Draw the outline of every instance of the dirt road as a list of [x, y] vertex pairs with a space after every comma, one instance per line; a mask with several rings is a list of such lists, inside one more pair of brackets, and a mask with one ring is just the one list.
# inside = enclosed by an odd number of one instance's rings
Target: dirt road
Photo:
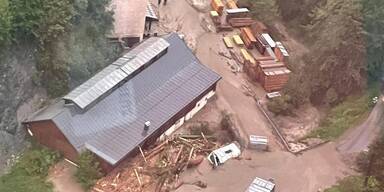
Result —
[[179, 192], [199, 191], [210, 192], [228, 191], [233, 192], [244, 192], [251, 182], [256, 176], [263, 178], [273, 178], [277, 185], [277, 192], [317, 192], [320, 188], [324, 188], [333, 184], [339, 179], [350, 173], [349, 168], [345, 166], [338, 153], [334, 148], [334, 143], [329, 143], [314, 150], [308, 152], [300, 156], [295, 156], [287, 152], [278, 151], [267, 153], [260, 153], [247, 151], [245, 156], [250, 156], [253, 160], [230, 160], [220, 167], [214, 170], [212, 170], [207, 161], [201, 164], [198, 168], [183, 174], [181, 180], [188, 182], [194, 182], [200, 180], [206, 182], [208, 186], [204, 189], [199, 189], [192, 185], [184, 185], [176, 191]]
[[340, 140], [337, 148], [340, 152], [344, 154], [357, 153], [368, 149], [369, 144], [374, 140], [380, 131], [381, 126], [384, 121], [383, 110], [384, 112], [384, 104], [382, 99], [379, 99], [379, 101], [373, 109], [370, 114], [366, 121], [363, 122], [363, 123], [347, 132]]
[[51, 169], [48, 176], [48, 181], [52, 182], [54, 186], [54, 192], [84, 192], [84, 191], [79, 183], [77, 183], [74, 177], [74, 174], [77, 168], [68, 162], [64, 160], [62, 160], [53, 167]]

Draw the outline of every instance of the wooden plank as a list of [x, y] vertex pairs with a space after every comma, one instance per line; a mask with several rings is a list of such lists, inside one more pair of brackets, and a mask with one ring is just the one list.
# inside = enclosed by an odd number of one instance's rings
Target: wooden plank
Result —
[[238, 7], [235, 1], [233, 0], [227, 0], [227, 7], [230, 9], [237, 9]]
[[234, 47], [232, 43], [232, 41], [230, 37], [224, 37], [223, 39], [225, 44], [227, 48], [233, 48]]
[[233, 38], [235, 43], [240, 46], [244, 45], [244, 43], [240, 37], [239, 35], [234, 35]]
[[246, 61], [248, 61], [253, 64], [257, 64], [256, 63], [253, 57], [247, 50], [243, 49], [240, 50], [243, 57]]

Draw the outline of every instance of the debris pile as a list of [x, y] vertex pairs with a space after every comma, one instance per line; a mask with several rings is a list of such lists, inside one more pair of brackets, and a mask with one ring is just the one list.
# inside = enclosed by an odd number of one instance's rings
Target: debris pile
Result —
[[195, 185], [202, 188], [206, 188], [206, 183], [201, 181], [192, 183], [187, 183], [179, 179], [179, 175], [185, 170], [198, 165], [203, 161], [206, 156], [219, 146], [214, 137], [209, 135], [205, 136], [202, 132], [200, 135], [178, 135], [168, 139], [147, 151], [143, 151], [140, 147], [141, 155], [137, 156], [129, 162], [131, 166], [121, 166], [121, 169], [117, 168], [114, 172], [103, 178], [97, 182], [93, 190], [95, 192], [115, 192], [130, 191], [134, 192], [139, 191], [157, 191], [155, 192], [168, 191], [177, 188], [184, 184], [188, 184]]

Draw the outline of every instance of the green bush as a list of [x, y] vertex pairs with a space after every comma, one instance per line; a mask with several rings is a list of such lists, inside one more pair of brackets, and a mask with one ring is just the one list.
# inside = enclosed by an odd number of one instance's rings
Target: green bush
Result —
[[221, 118], [220, 125], [222, 129], [226, 130], [230, 130], [232, 128], [233, 124], [232, 117], [231, 119], [231, 114], [225, 111], [222, 111], [221, 114]]
[[277, 115], [289, 115], [293, 109], [294, 107], [291, 103], [291, 98], [287, 95], [283, 95], [283, 96], [271, 99], [267, 104], [267, 109]]
[[360, 176], [350, 176], [341, 180], [335, 185], [329, 188], [324, 190], [324, 192], [368, 192], [366, 191], [373, 192], [379, 192], [379, 190], [376, 186], [375, 181], [371, 180], [369, 181], [368, 185], [368, 189], [364, 189], [364, 177]]
[[212, 135], [213, 133], [213, 132], [209, 127], [209, 123], [204, 121], [203, 122], [199, 122], [193, 123], [193, 124], [189, 126], [190, 133], [193, 135], [200, 135], [202, 133], [205, 135]]
[[10, 172], [0, 177], [0, 191], [8, 192], [53, 192], [53, 185], [45, 180], [47, 176], [49, 168], [59, 160], [60, 156], [57, 152], [52, 151], [45, 148], [36, 147], [29, 150], [24, 153], [11, 169]]
[[99, 164], [96, 160], [96, 158], [94, 154], [89, 151], [84, 151], [80, 156], [77, 163], [79, 167], [78, 168], [75, 174], [77, 181], [81, 184], [84, 189], [89, 190], [95, 184], [97, 180], [103, 176], [103, 175], [99, 166]]
[[347, 129], [355, 125], [365, 117], [371, 108], [371, 102], [370, 98], [368, 94], [358, 97], [350, 97], [345, 101], [337, 105], [329, 111], [325, 119], [320, 122], [320, 127], [309, 134], [308, 137], [317, 137], [322, 139], [329, 140], [335, 139], [342, 135]]

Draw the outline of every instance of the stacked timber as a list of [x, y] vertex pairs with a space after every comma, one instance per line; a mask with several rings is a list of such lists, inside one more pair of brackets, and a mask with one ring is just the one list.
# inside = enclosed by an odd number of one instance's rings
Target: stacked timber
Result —
[[243, 46], [244, 44], [244, 43], [239, 35], [234, 35], [233, 38], [234, 42], [239, 46]]
[[257, 60], [256, 78], [256, 79], [261, 80], [263, 76], [263, 70], [267, 69], [278, 68], [285, 67], [285, 64], [281, 62], [277, 62], [274, 60], [267, 60], [261, 61]]
[[256, 49], [260, 52], [260, 54], [264, 55], [264, 54], [266, 50], [266, 46], [267, 48], [268, 44], [264, 38], [261, 37], [263, 36], [258, 36], [256, 37], [256, 41], [255, 45]]
[[253, 65], [256, 65], [256, 62], [253, 56], [246, 50], [245, 49], [241, 49], [240, 51], [242, 56], [243, 56], [244, 60], [244, 64], [247, 63], [249, 63]]
[[264, 88], [267, 92], [276, 91], [281, 90], [282, 88], [287, 82], [289, 78], [289, 75], [291, 72], [285, 65], [283, 62], [277, 62], [274, 58], [267, 56], [269, 57], [257, 57], [255, 58], [257, 63], [254, 68], [246, 68], [246, 70], [245, 70], [250, 77], [250, 78], [260, 82], [260, 83]]
[[214, 11], [215, 11], [220, 15], [222, 15], [224, 9], [224, 5], [222, 1], [220, 0], [211, 0], [211, 5]]
[[230, 19], [235, 18], [243, 18], [250, 17], [250, 13], [248, 9], [246, 8], [237, 8], [233, 9], [226, 9], [226, 21], [230, 22], [229, 21]]
[[256, 40], [258, 41], [255, 44], [256, 47], [261, 54], [264, 55], [268, 47], [269, 48], [271, 49], [267, 51], [270, 53], [267, 53], [271, 56], [275, 57], [273, 50], [276, 46], [276, 43], [269, 34], [265, 33], [260, 34], [262, 35], [257, 36]]
[[288, 81], [291, 71], [285, 67], [281, 67], [279, 68], [271, 68], [263, 69], [263, 73], [261, 78], [260, 81], [261, 84], [267, 92], [277, 91], [281, 90]]
[[250, 28], [246, 27], [239, 29], [241, 30], [241, 34], [240, 35], [245, 45], [248, 49], [252, 49], [256, 43], [257, 41], [253, 34], [252, 33]]
[[217, 25], [221, 23], [220, 21], [220, 17], [217, 11], [210, 11], [210, 16], [214, 24]]
[[226, 31], [232, 31], [233, 29], [230, 25], [226, 24], [222, 24], [222, 23], [218, 25], [216, 25], [216, 30], [217, 32]]
[[255, 57], [255, 59], [257, 62], [262, 61], [274, 60], [274, 58], [270, 56], [263, 56], [259, 57]]
[[227, 0], [227, 4], [226, 4], [229, 9], [237, 9], [238, 7], [235, 1], [233, 0]]
[[246, 50], [245, 49], [241, 49], [240, 51], [243, 58], [244, 58], [243, 67], [244, 72], [252, 79], [256, 81], [257, 80], [256, 77], [257, 71], [256, 62], [252, 55]]
[[276, 59], [280, 61], [285, 61], [287, 60], [289, 56], [288, 52], [282, 44], [281, 42], [276, 42], [276, 47], [274, 51], [275, 55], [276, 55]]
[[230, 37], [224, 37], [223, 40], [227, 48], [232, 49], [234, 47], [232, 41]]
[[254, 35], [256, 37], [264, 33], [268, 33], [268, 28], [264, 25], [265, 24], [259, 21], [254, 21], [256, 22], [252, 23], [251, 28], [252, 32]]
[[233, 27], [246, 27], [251, 26], [251, 24], [255, 21], [251, 18], [249, 17], [245, 17], [243, 18], [232, 18], [228, 20], [228, 23]]

